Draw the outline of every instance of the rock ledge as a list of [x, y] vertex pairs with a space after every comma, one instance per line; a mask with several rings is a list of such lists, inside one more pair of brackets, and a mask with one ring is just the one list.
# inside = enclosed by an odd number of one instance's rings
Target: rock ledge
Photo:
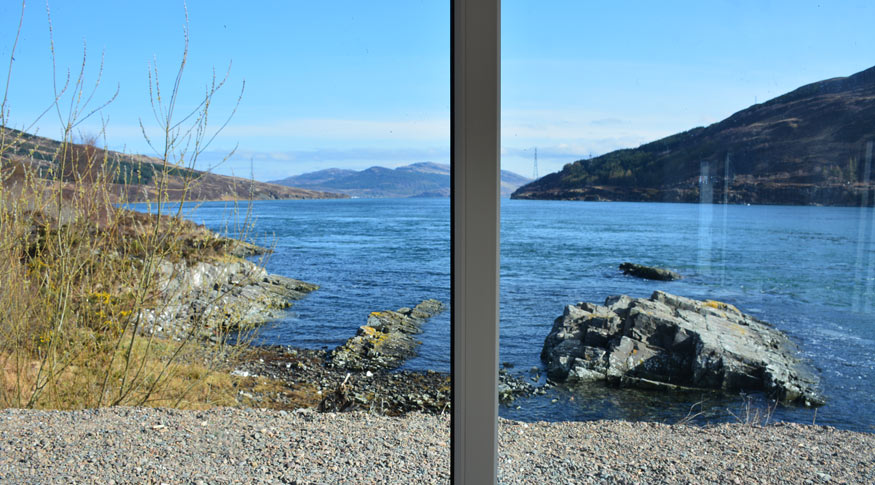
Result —
[[193, 329], [199, 338], [212, 339], [218, 327], [222, 327], [222, 332], [257, 326], [273, 319], [280, 318], [291, 305], [291, 301], [298, 300], [317, 289], [317, 285], [269, 273], [259, 265], [237, 257], [228, 257], [224, 259], [194, 263], [162, 261], [158, 264], [157, 274], [160, 304], [156, 307], [143, 310], [140, 315], [144, 322], [143, 328], [160, 335], [177, 338]]
[[420, 333], [422, 324], [428, 319], [444, 310], [444, 305], [438, 300], [431, 299], [421, 302], [412, 309], [406, 307], [393, 311], [388, 310], [371, 312], [365, 325], [359, 327], [357, 334], [331, 353], [331, 366], [358, 371], [398, 368], [406, 359], [415, 355], [419, 343], [413, 336]]

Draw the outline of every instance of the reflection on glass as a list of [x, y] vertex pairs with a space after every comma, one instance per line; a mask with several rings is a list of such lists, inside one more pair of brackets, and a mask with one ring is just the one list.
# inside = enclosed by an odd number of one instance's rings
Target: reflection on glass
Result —
[[714, 194], [713, 185], [709, 161], [702, 161], [700, 164], [700, 173], [698, 181], [699, 199], [698, 228], [698, 249], [697, 253], [698, 271], [703, 274], [707, 274], [711, 273], [710, 260], [712, 240], [711, 236], [713, 217], [713, 208], [712, 206]]
[[[852, 303], [852, 310], [860, 312], [872, 313], [872, 300], [875, 295], [873, 291], [873, 284], [875, 284], [875, 255], [864, 241], [875, 239], [875, 212], [868, 212], [862, 209], [859, 215], [854, 277], [854, 285]], [[873, 143], [869, 140], [866, 145], [861, 183], [864, 187], [870, 185]], [[861, 195], [860, 206], [864, 208], [872, 204], [869, 191], [864, 191]], [[855, 165], [852, 158], [851, 169]]]
[[[871, 170], [873, 127], [871, 115], [875, 78], [866, 53], [845, 37], [812, 41], [848, 55], [845, 63], [802, 75], [796, 62], [769, 64], [778, 52], [795, 59], [798, 54], [779, 34], [789, 28], [770, 13], [755, 16], [713, 7], [735, 21], [721, 23], [721, 35], [707, 36], [689, 26], [707, 21], [688, 10], [664, 8], [620, 12], [612, 8], [508, 5], [503, 12], [503, 168], [526, 174], [531, 166], [530, 147], [537, 144], [542, 177], [521, 188], [502, 204], [501, 357], [507, 397], [500, 415], [519, 420], [575, 421], [613, 419], [677, 422], [694, 413], [696, 423], [738, 422], [738, 410], [751, 403], [777, 420], [824, 424], [857, 431], [875, 431], [871, 396], [875, 373], [869, 354], [875, 343], [875, 216]], [[799, 359], [798, 379], [779, 384], [776, 356], [758, 363], [758, 355], [772, 355], [762, 348], [747, 354], [743, 347], [761, 338], [750, 324], [728, 318], [738, 312], [767, 323], [789, 339], [770, 348], [786, 347], [789, 360]], [[679, 281], [622, 273], [617, 267], [624, 261], [680, 273]], [[566, 36], [561, 26], [583, 17], [591, 21], [586, 33]], [[656, 305], [672, 298], [655, 295], [657, 291], [690, 299], [669, 307]], [[553, 24], [550, 35], [531, 35], [528, 25]], [[770, 22], [762, 35], [747, 31], [750, 23]], [[811, 383], [810, 391], [794, 388], [794, 381]], [[799, 21], [810, 21], [811, 10], [801, 9]], [[845, 19], [839, 9], [818, 13]], [[528, 389], [511, 400], [513, 385]], [[622, 34], [603, 26], [623, 23]], [[627, 306], [619, 295], [637, 299]]]

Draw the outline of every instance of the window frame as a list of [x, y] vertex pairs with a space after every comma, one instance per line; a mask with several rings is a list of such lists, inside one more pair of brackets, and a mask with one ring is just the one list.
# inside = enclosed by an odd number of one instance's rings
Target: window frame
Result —
[[499, 308], [500, 140], [500, 0], [451, 0], [451, 374], [452, 378], [451, 469], [453, 483], [485, 484], [497, 482], [498, 365]]

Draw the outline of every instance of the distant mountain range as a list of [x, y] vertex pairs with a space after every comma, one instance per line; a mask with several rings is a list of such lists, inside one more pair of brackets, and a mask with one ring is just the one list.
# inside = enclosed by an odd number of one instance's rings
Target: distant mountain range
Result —
[[[5, 162], [0, 171], [0, 181], [6, 185], [11, 185], [21, 179], [26, 171], [33, 171], [39, 179], [50, 179], [61, 170], [59, 159], [65, 152], [68, 159], [62, 181], [68, 184], [95, 178], [98, 170], [110, 174], [110, 190], [119, 195], [126, 194], [126, 201], [133, 202], [157, 200], [159, 176], [163, 168], [159, 159], [141, 155], [131, 155], [80, 144], [73, 144], [65, 151], [62, 142], [0, 126], [0, 136], [10, 146], [1, 154]], [[213, 200], [345, 198], [347, 195], [294, 188], [205, 172], [168, 164], [165, 196], [171, 200], [178, 200], [183, 197], [192, 201]]]
[[[270, 183], [321, 191], [337, 192], [357, 197], [372, 198], [450, 197], [450, 165], [428, 162], [422, 162], [392, 169], [376, 166], [359, 171], [332, 168], [276, 180]], [[501, 197], [507, 197], [520, 186], [532, 180], [512, 172], [501, 170]]]
[[597, 157], [568, 164], [559, 172], [548, 175], [519, 188], [511, 197], [521, 199], [550, 199], [608, 201], [648, 201], [815, 205], [872, 205], [875, 200], [875, 174], [872, 169], [872, 142], [875, 138], [875, 67], [847, 77], [835, 78], [810, 84], [763, 103], [754, 105], [710, 126], [696, 128], [630, 149], [619, 150]]

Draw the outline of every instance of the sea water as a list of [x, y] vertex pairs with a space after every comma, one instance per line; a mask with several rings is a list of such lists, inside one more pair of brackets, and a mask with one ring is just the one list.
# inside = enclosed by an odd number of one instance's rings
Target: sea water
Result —
[[[716, 393], [671, 394], [615, 389], [596, 384], [573, 388], [552, 388], [544, 395], [521, 399], [499, 409], [502, 416], [524, 420], [638, 419], [676, 422], [694, 414], [696, 422], [747, 420], [759, 412], [775, 419], [831, 425], [852, 430], [875, 432], [875, 211], [870, 208], [699, 205], [692, 204], [503, 200], [501, 205], [500, 360], [510, 373], [537, 385], [546, 382], [539, 356], [546, 335], [566, 305], [582, 301], [600, 303], [613, 294], [647, 297], [656, 289], [693, 298], [721, 300], [774, 325], [797, 342], [804, 356], [819, 370], [828, 404], [817, 410], [781, 405], [774, 409], [760, 396], [726, 396]], [[448, 199], [350, 199], [344, 200], [256, 201], [250, 206], [256, 242], [275, 248], [265, 266], [269, 271], [321, 285], [320, 289], [300, 301], [281, 319], [263, 327], [260, 343], [331, 349], [353, 335], [371, 311], [410, 307], [429, 297], [450, 303], [450, 207]], [[406, 362], [404, 369], [449, 371], [449, 311], [426, 322], [418, 356]], [[219, 202], [189, 207], [186, 216], [215, 230], [232, 232], [247, 208]], [[685, 276], [674, 282], [647, 281], [623, 275], [617, 266], [624, 261], [667, 267]]]

